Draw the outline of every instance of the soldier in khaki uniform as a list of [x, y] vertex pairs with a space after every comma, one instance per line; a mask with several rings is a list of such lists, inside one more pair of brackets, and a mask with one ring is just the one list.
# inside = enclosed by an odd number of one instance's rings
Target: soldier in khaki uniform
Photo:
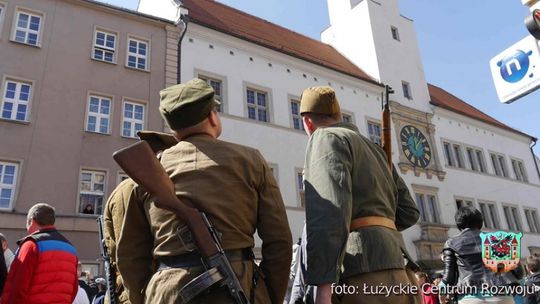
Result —
[[[292, 240], [284, 206], [278, 186], [265, 160], [257, 150], [217, 139], [221, 133], [221, 121], [215, 110], [214, 90], [202, 80], [194, 79], [186, 83], [173, 86], [161, 91], [160, 111], [180, 143], [162, 153], [161, 163], [173, 181], [177, 195], [183, 201], [206, 213], [210, 220], [221, 234], [221, 243], [246, 294], [254, 303], [282, 303], [286, 291], [291, 257]], [[179, 290], [204, 270], [194, 244], [180, 238], [185, 225], [171, 212], [155, 207], [153, 201], [135, 188], [135, 192], [144, 203], [142, 209], [133, 208], [132, 213], [126, 215], [117, 250], [118, 265], [126, 283], [137, 275], [131, 267], [135, 264], [150, 265], [153, 257], [157, 262], [158, 270], [150, 276], [146, 291], [146, 303], [182, 303]], [[213, 289], [194, 299], [191, 303], [233, 303], [225, 288]], [[258, 271], [253, 259], [254, 235], [256, 231], [262, 240], [262, 260]], [[131, 241], [141, 236], [145, 238], [149, 232], [153, 243], [149, 248], [131, 244]], [[146, 217], [147, 225], [135, 220]], [[258, 278], [257, 285], [253, 285], [254, 277]], [[148, 251], [152, 255], [143, 257]], [[136, 250], [138, 257], [132, 255]]]
[[[368, 296], [363, 287], [376, 287], [382, 285], [416, 284], [413, 273], [405, 270], [404, 259], [407, 255], [401, 231], [415, 224], [419, 217], [419, 212], [405, 184], [394, 169], [390, 169], [382, 149], [360, 134], [356, 126], [342, 122], [340, 108], [334, 92], [330, 87], [314, 87], [305, 90], [302, 95], [300, 109], [306, 133], [310, 136], [307, 147], [304, 172], [307, 240], [306, 251], [307, 259], [306, 284], [317, 286], [316, 303], [330, 303], [333, 296], [334, 303], [415, 303], [419, 298], [417, 294]], [[351, 294], [337, 295], [335, 284], [344, 284], [357, 289]]]
[[[120, 235], [125, 214], [129, 204], [141, 204], [132, 200], [136, 197], [131, 195], [136, 185], [134, 181], [128, 178], [120, 183], [112, 192], [105, 206], [103, 218], [105, 243], [107, 247], [113, 269], [117, 270], [116, 256], [116, 246], [117, 240]], [[147, 141], [154, 152], [157, 153], [170, 147], [177, 143], [176, 138], [170, 134], [148, 131], [139, 131], [137, 134], [141, 140]], [[121, 274], [117, 271], [116, 276], [116, 287], [117, 303], [130, 303], [128, 296], [128, 290], [124, 286]], [[132, 295], [132, 304], [143, 303], [143, 298], [137, 295], [141, 293], [136, 293]], [[146, 282], [139, 282], [139, 286], [133, 288], [141, 290]], [[109, 304], [109, 294], [105, 298], [105, 302]]]

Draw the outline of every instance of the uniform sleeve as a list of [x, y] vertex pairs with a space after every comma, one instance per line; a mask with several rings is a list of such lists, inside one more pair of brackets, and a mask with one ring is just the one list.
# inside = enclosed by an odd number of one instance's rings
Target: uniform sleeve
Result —
[[9, 298], [4, 301], [3, 299], [3, 303], [26, 303], [29, 294], [31, 278], [33, 277], [35, 268], [38, 262], [38, 251], [37, 244], [33, 241], [25, 241], [20, 248], [19, 251], [12, 264], [8, 278], [11, 282], [11, 291], [9, 294]]
[[257, 231], [262, 241], [262, 261], [260, 265], [261, 270], [264, 274], [267, 287], [272, 303], [282, 303], [287, 289], [292, 253], [292, 237], [284, 205], [280, 191], [270, 169], [267, 165], [266, 161], [260, 155], [262, 166], [262, 176], [259, 186], [259, 193]]
[[406, 184], [397, 172], [395, 167], [393, 167], [392, 170], [393, 179], [398, 191], [397, 196], [397, 203], [395, 223], [398, 231], [402, 231], [416, 224], [418, 220], [420, 215], [419, 211], [415, 202], [411, 196]]
[[131, 303], [134, 304], [144, 303], [144, 295], [142, 292], [146, 284], [152, 276], [153, 270], [152, 268], [153, 262], [152, 250], [153, 246], [153, 238], [151, 233], [150, 226], [145, 215], [143, 203], [135, 188], [127, 195], [122, 199], [129, 200], [125, 208], [125, 215], [121, 231], [117, 241], [117, 266], [121, 275]]
[[338, 282], [340, 267], [342, 263], [351, 220], [352, 196], [351, 173], [352, 166], [350, 146], [347, 141], [323, 130], [320, 130], [311, 135], [306, 154], [305, 175], [306, 218], [307, 240], [307, 265], [306, 282], [310, 285], [318, 285], [327, 283]]

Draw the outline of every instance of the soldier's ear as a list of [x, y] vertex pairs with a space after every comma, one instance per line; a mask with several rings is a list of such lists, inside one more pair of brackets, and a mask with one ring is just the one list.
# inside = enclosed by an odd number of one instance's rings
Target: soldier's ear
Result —
[[302, 117], [303, 125], [304, 123], [304, 128], [307, 134], [310, 135], [316, 130], [316, 127], [312, 119], [307, 115], [303, 115]]

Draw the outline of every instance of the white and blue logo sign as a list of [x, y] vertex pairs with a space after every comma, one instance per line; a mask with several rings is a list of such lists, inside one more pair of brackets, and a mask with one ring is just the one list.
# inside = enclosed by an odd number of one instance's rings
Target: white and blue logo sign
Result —
[[523, 39], [495, 57], [491, 59], [490, 64], [493, 80], [500, 100], [505, 103], [509, 103], [537, 89], [540, 85], [540, 72], [537, 70], [540, 63], [540, 54], [538, 42], [533, 36], [528, 36]]
[[[505, 57], [501, 60], [496, 63], [500, 69], [500, 74], [503, 79], [508, 82], [514, 83], [519, 81], [525, 77], [529, 69], [530, 62], [529, 57], [532, 53], [530, 50], [526, 52], [520, 50], [516, 50], [515, 52]], [[529, 77], [533, 76], [532, 72]]]

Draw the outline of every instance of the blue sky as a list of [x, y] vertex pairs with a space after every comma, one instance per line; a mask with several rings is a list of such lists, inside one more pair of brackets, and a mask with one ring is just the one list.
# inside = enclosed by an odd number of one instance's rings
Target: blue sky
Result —
[[[399, 0], [401, 13], [414, 21], [426, 78], [428, 82], [441, 87], [493, 117], [510, 126], [533, 136], [540, 137], [540, 91], [534, 92], [510, 104], [501, 104], [496, 94], [489, 66], [489, 60], [529, 34], [524, 26], [523, 19], [530, 11], [519, 0], [491, 1], [478, 1], [462, 0], [444, 1], [422, 0]], [[320, 39], [320, 32], [329, 25], [326, 0], [219, 0], [223, 3], [316, 39]], [[109, 3], [136, 10], [138, 0], [102, 0]], [[535, 148], [535, 153], [540, 154], [540, 142]]]

